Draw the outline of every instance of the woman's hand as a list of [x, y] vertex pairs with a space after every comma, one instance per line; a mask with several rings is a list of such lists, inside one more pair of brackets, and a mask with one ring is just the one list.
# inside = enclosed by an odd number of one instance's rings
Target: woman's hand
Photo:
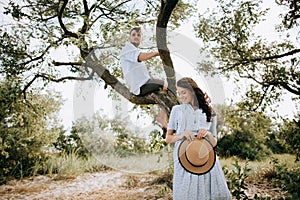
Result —
[[183, 137], [184, 137], [189, 141], [194, 140], [194, 136], [193, 132], [189, 131], [191, 130], [187, 130], [182, 133]]
[[215, 147], [217, 144], [217, 140], [212, 134], [212, 133], [204, 129], [200, 129], [198, 132], [197, 138], [201, 139], [202, 138], [206, 137], [207, 136], [209, 140], [213, 147]]
[[206, 136], [210, 135], [211, 133], [205, 129], [201, 129], [198, 131], [197, 138], [199, 138], [200, 139], [205, 137]]

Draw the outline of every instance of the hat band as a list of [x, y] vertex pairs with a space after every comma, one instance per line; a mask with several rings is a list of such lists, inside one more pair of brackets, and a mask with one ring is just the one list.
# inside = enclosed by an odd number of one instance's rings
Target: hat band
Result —
[[205, 165], [206, 165], [207, 161], [208, 162], [207, 160], [204, 164], [200, 165], [196, 165], [190, 162], [186, 153], [185, 151], [185, 157], [186, 159], [192, 166], [197, 167], [201, 167]]

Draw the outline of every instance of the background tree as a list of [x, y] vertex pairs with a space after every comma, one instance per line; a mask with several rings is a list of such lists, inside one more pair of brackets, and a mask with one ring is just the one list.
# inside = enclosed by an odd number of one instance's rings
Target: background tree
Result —
[[37, 91], [31, 90], [27, 92], [26, 99], [22, 96], [19, 95], [21, 90], [19, 86], [19, 80], [0, 82], [0, 105], [1, 109], [0, 120], [0, 183], [6, 180], [7, 177], [21, 177], [31, 175], [31, 174], [36, 163], [43, 162], [46, 157], [45, 155], [48, 150], [49, 144], [55, 141], [56, 138], [61, 130], [56, 116], [61, 104], [60, 96], [52, 92], [40, 94]]
[[213, 69], [214, 73], [220, 73], [235, 81], [247, 80], [248, 85], [247, 90], [242, 100], [244, 103], [240, 105], [244, 109], [251, 111], [257, 110], [263, 111], [269, 106], [280, 100], [283, 94], [287, 93], [294, 97], [295, 104], [299, 103], [300, 91], [300, 67], [299, 69], [300, 61], [299, 56], [300, 50], [297, 45], [297, 41], [299, 38], [299, 1], [289, 0], [275, 1], [282, 6], [288, 6], [288, 13], [281, 13], [283, 23], [278, 25], [277, 30], [280, 37], [275, 39], [269, 38], [265, 38], [255, 33], [255, 29], [263, 20], [269, 9], [262, 9], [262, 1], [258, 0], [252, 1], [233, 1], [217, 0], [218, 5], [215, 9], [199, 15], [199, 23], [195, 25], [195, 29], [199, 38], [203, 39], [205, 46], [204, 48], [214, 61], [206, 62], [201, 63], [199, 67], [203, 70], [207, 70]]

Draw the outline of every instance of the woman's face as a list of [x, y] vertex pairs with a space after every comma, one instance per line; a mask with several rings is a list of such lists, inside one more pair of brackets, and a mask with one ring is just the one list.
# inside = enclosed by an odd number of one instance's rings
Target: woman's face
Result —
[[193, 92], [190, 90], [186, 88], [181, 87], [177, 87], [178, 94], [180, 99], [182, 103], [187, 104], [195, 105], [194, 104], [194, 92]]

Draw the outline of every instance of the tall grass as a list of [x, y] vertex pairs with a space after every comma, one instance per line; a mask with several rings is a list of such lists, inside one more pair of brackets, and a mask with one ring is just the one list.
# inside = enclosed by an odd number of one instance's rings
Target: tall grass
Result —
[[250, 161], [238, 159], [235, 157], [231, 157], [226, 159], [220, 158], [220, 161], [223, 167], [226, 167], [230, 169], [234, 167], [231, 163], [235, 163], [235, 160], [238, 160], [239, 166], [240, 164], [243, 168], [247, 163], [248, 167], [252, 170], [249, 172], [249, 176], [259, 176], [261, 172], [263, 172], [271, 167], [274, 159], [278, 160], [278, 163], [281, 164], [285, 164], [288, 168], [292, 168], [298, 165], [299, 164], [295, 163], [295, 156], [290, 154], [273, 154], [272, 156], [268, 157], [263, 160], [259, 161]]
[[72, 152], [67, 154], [68, 153], [55, 154], [51, 155], [47, 160], [42, 163], [36, 163], [36, 164], [33, 170], [33, 175], [42, 174], [48, 174], [52, 175], [55, 174], [59, 176], [75, 176], [83, 173], [90, 172], [96, 172], [108, 170], [109, 168], [100, 163], [95, 157], [91, 156], [87, 158], [86, 158], [79, 156], [76, 152]]

